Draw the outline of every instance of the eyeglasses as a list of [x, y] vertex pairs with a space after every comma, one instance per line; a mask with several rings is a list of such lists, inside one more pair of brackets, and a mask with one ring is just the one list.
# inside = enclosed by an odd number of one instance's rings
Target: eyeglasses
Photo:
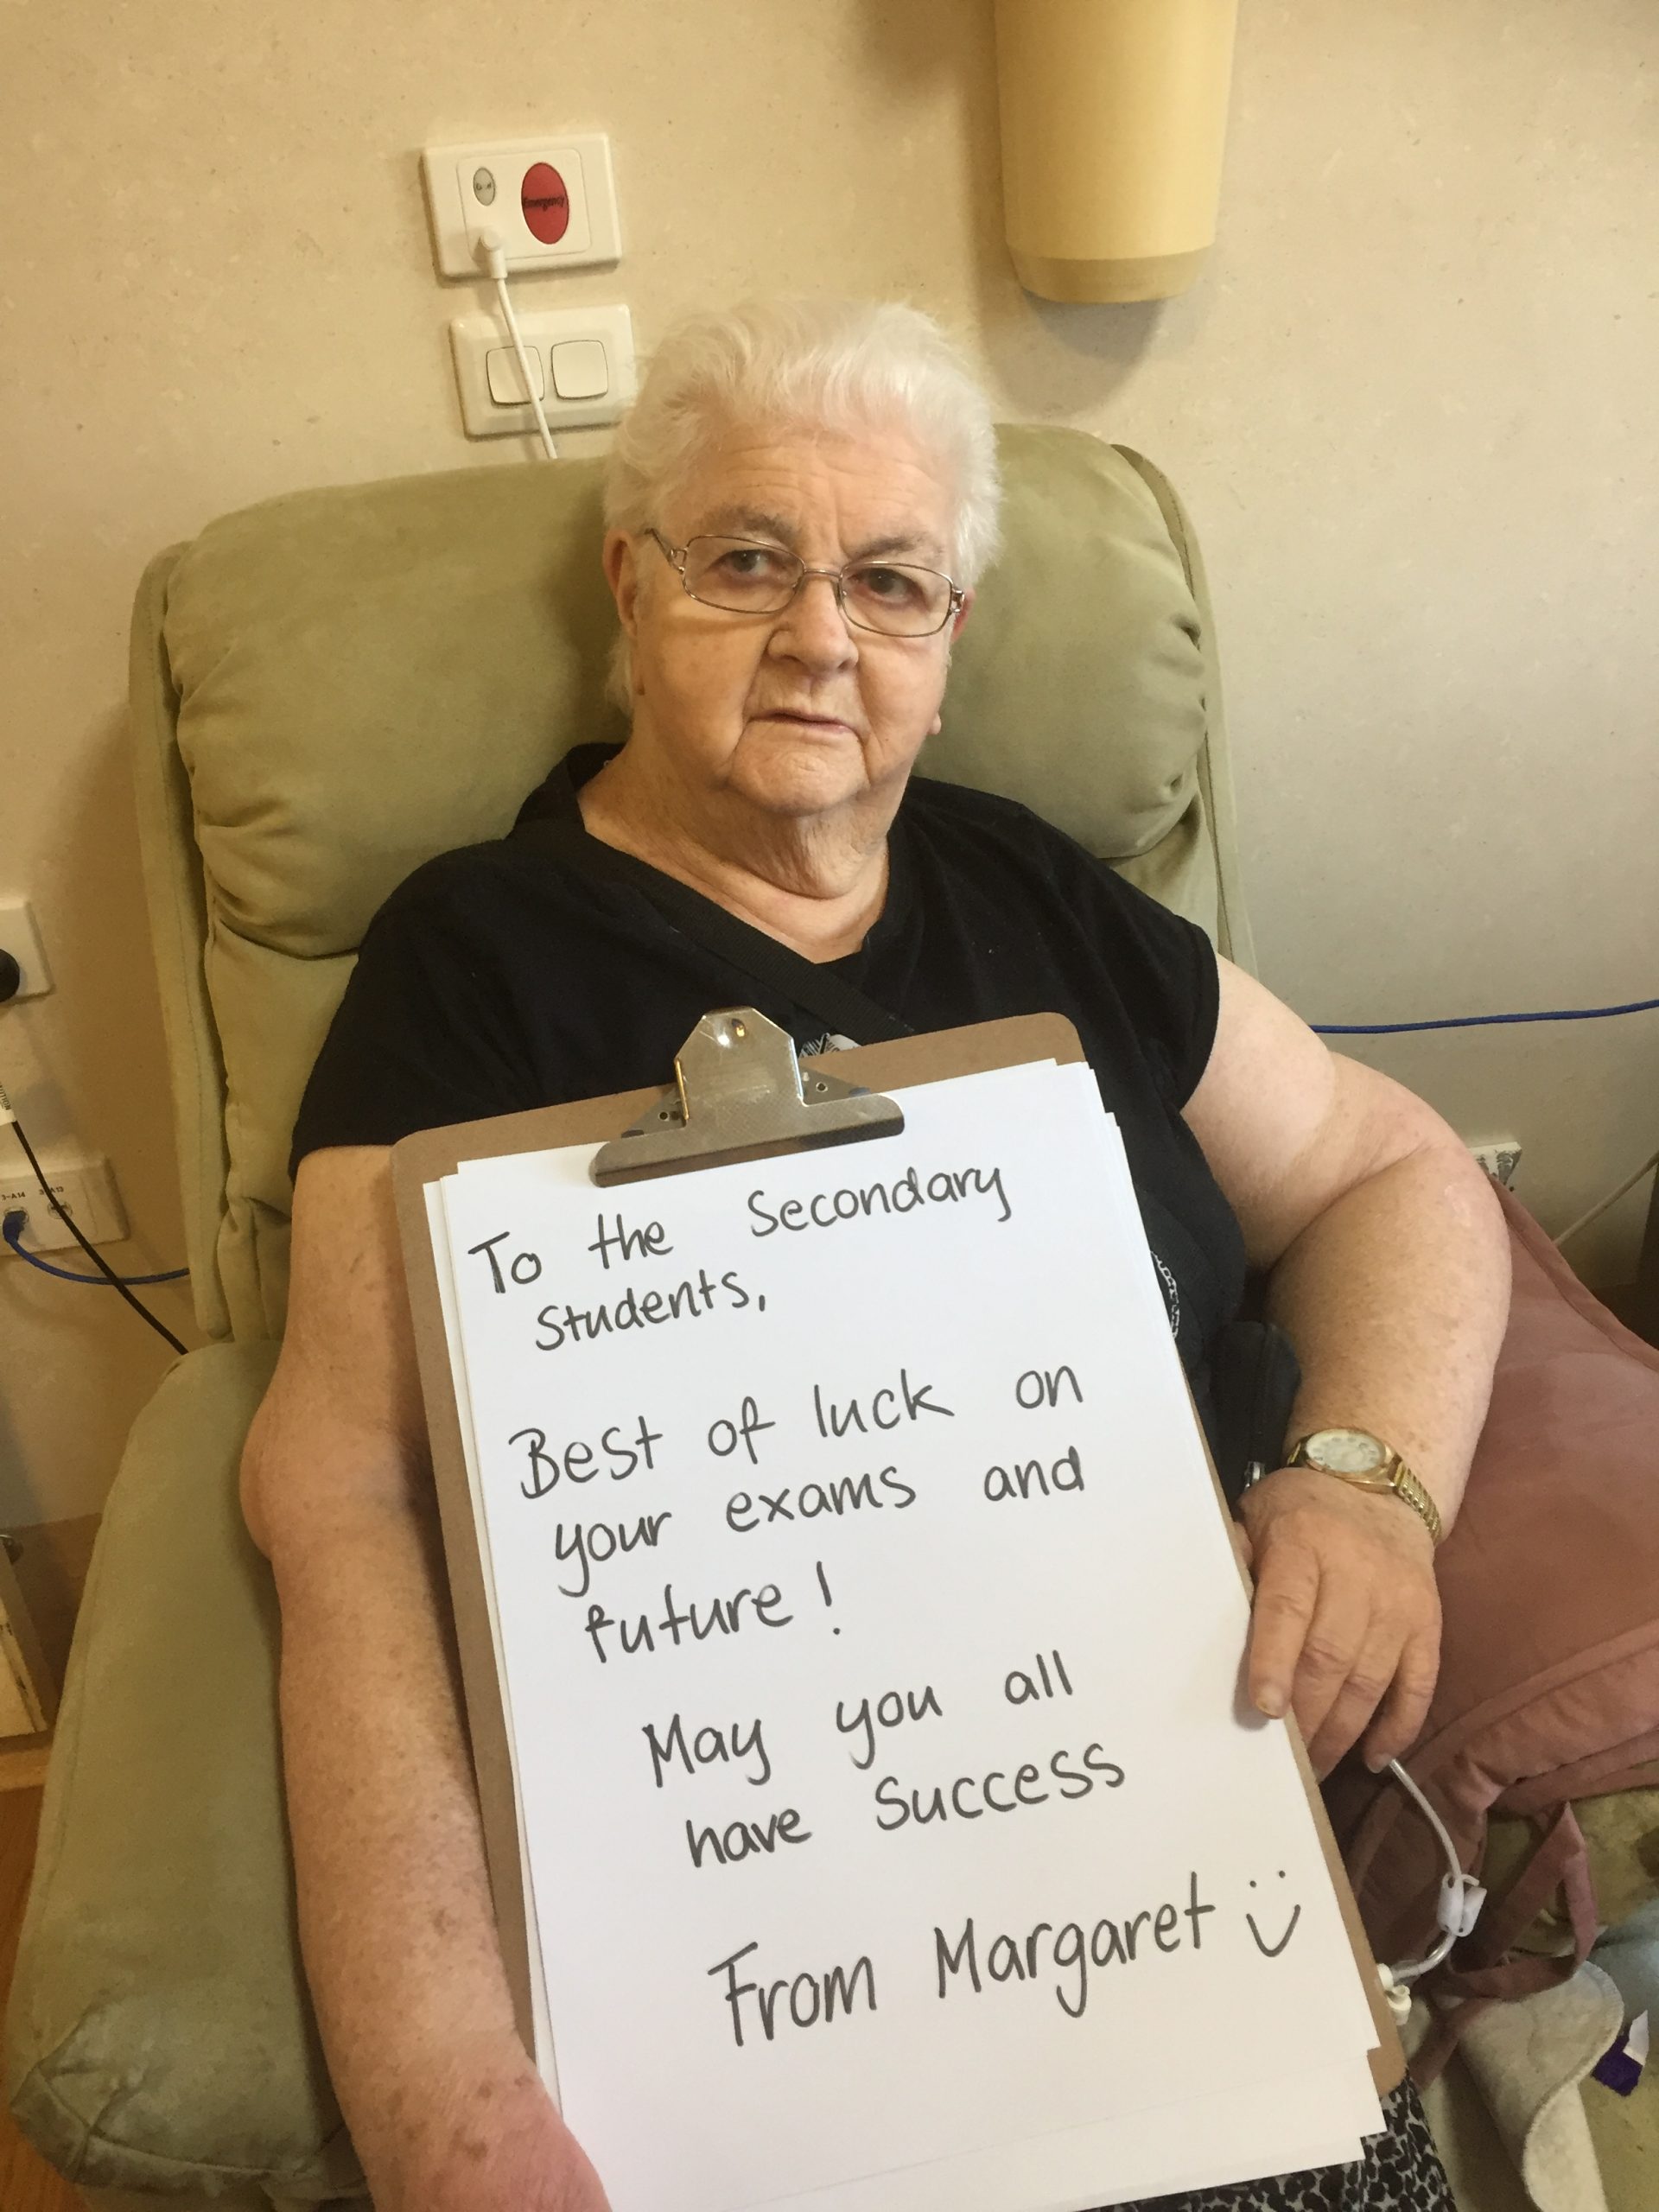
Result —
[[684, 592], [701, 603], [734, 613], [760, 615], [783, 613], [808, 579], [820, 576], [831, 583], [839, 608], [849, 624], [884, 636], [917, 638], [938, 633], [961, 608], [965, 593], [947, 575], [924, 567], [874, 560], [853, 563], [840, 569], [810, 568], [798, 556], [775, 545], [726, 536], [698, 535], [677, 549], [653, 528], [646, 531], [679, 575]]

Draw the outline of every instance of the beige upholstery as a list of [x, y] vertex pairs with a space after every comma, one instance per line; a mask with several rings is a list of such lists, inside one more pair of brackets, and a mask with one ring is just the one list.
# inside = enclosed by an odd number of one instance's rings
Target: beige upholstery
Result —
[[[278, 1777], [272, 1592], [236, 1511], [235, 1465], [283, 1316], [289, 1129], [303, 1084], [370, 915], [405, 874], [434, 852], [504, 832], [524, 794], [575, 741], [617, 732], [601, 684], [614, 622], [599, 577], [599, 480], [592, 464], [483, 470], [289, 496], [218, 522], [151, 565], [134, 617], [133, 715], [144, 857], [175, 1082], [188, 1250], [200, 1324], [219, 1343], [179, 1363], [136, 1429], [110, 1502], [72, 1662], [8, 2028], [9, 2094], [28, 2133], [109, 2212], [130, 2212], [153, 2191], [179, 2207], [287, 2205], [349, 2196], [359, 2182], [318, 2049], [299, 1970]], [[1006, 432], [1007, 544], [961, 644], [930, 771], [1025, 798], [1209, 929], [1236, 959], [1250, 957], [1235, 875], [1215, 659], [1196, 553], [1172, 494], [1148, 464], [1073, 431], [1027, 429]]]
[[48, 1787], [9, 2023], [11, 2103], [22, 2126], [64, 2170], [85, 2183], [157, 2188], [274, 2178], [283, 2192], [315, 2197], [353, 2185], [359, 2177], [321, 2061], [300, 1974], [276, 1744], [276, 1605], [268, 1571], [241, 1522], [234, 1478], [243, 1440], [274, 1364], [274, 1345], [214, 1345], [176, 1363], [135, 1427], [108, 1505], [88, 1583]]

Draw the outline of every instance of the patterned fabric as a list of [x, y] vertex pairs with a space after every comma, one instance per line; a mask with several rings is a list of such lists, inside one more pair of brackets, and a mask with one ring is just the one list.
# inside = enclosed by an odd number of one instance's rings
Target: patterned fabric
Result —
[[1455, 2203], [1414, 2087], [1408, 2079], [1383, 2101], [1385, 2132], [1367, 2140], [1363, 2158], [1355, 2164], [1331, 2166], [1234, 2186], [1173, 2195], [1118, 2209], [1118, 2212], [1456, 2212]]

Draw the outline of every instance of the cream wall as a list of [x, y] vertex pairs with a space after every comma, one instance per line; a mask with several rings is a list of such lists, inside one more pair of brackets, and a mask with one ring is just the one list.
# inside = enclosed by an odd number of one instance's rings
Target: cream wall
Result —
[[[296, 0], [278, 12], [186, 0], [12, 3], [0, 17], [0, 202], [15, 213], [0, 260], [0, 665], [5, 677], [0, 890], [35, 899], [60, 988], [0, 1016], [0, 1069], [41, 1144], [93, 1146], [114, 1159], [136, 1233], [110, 1256], [132, 1270], [181, 1251], [165, 1076], [121, 738], [124, 620], [143, 560], [221, 511], [296, 486], [525, 457], [506, 442], [474, 449], [459, 431], [442, 327], [470, 299], [432, 276], [414, 156], [424, 140], [583, 124], [613, 133], [627, 255], [620, 268], [525, 282], [537, 301], [626, 298], [645, 345], [678, 309], [749, 290], [801, 286], [908, 295], [963, 324], [981, 348], [1002, 411], [1086, 425], [1146, 448], [1183, 486], [1205, 538], [1229, 676], [1247, 883], [1266, 977], [1312, 1019], [1388, 1018], [1652, 995], [1659, 971], [1659, 626], [1654, 623], [1659, 529], [1659, 11], [1649, 0], [1245, 1], [1221, 247], [1199, 290], [1164, 308], [1046, 308], [1019, 293], [1001, 244], [989, 0], [631, 0], [352, 10]], [[1474, 1135], [1514, 1130], [1527, 1145], [1522, 1193], [1557, 1226], [1659, 1143], [1659, 1016], [1615, 1023], [1452, 1035], [1376, 1051]], [[0, 1524], [92, 1510], [166, 1351], [107, 1294], [55, 1287], [0, 1262]], [[1605, 1280], [1629, 1274], [1639, 1198], [1580, 1255]], [[155, 1304], [182, 1332], [185, 1300], [162, 1290]]]

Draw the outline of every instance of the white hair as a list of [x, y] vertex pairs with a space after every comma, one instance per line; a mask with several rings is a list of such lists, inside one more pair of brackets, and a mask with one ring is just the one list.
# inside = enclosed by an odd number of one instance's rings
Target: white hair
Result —
[[[692, 315], [671, 327], [655, 351], [637, 397], [620, 423], [606, 472], [605, 514], [607, 525], [636, 533], [658, 523], [664, 505], [688, 480], [705, 448], [734, 424], [856, 431], [896, 424], [950, 473], [955, 496], [950, 573], [963, 587], [976, 583], [996, 550], [1000, 492], [995, 432], [989, 404], [957, 347], [931, 316], [906, 304], [785, 298]], [[613, 691], [626, 704], [627, 643], [622, 636], [613, 671]]]

